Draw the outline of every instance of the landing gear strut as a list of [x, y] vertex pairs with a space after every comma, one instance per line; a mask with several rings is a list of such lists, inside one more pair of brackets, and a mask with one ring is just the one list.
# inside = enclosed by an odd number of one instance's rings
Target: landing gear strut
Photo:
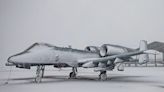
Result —
[[73, 71], [69, 74], [69, 78], [73, 79], [76, 78], [77, 72], [77, 67], [73, 67], [72, 70]]
[[107, 76], [106, 71], [100, 71], [99, 79], [103, 81], [107, 80]]
[[42, 78], [43, 78], [44, 74], [45, 67], [46, 66], [40, 65], [37, 66], [36, 75], [35, 82], [38, 83], [40, 83]]

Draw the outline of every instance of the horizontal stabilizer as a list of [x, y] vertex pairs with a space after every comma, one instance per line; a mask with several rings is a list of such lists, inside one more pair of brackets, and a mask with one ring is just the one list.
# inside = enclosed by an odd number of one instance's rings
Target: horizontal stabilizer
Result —
[[148, 62], [149, 59], [148, 54], [141, 54], [139, 57], [139, 64], [143, 64]]

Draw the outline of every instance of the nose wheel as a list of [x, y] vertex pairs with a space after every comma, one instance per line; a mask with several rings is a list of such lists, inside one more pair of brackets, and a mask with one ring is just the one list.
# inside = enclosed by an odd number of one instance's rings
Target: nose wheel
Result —
[[77, 68], [73, 67], [72, 70], [73, 71], [69, 74], [69, 78], [74, 79], [76, 78], [77, 72]]
[[76, 77], [76, 73], [72, 72], [71, 72], [69, 76], [71, 79], [77, 78]]
[[101, 71], [99, 77], [99, 79], [103, 81], [107, 80], [107, 76], [106, 71]]

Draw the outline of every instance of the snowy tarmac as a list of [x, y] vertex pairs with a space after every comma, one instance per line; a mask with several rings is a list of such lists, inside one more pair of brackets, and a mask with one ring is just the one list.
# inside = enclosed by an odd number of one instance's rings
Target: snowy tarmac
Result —
[[77, 92], [100, 92], [104, 91], [109, 92], [164, 92], [164, 67], [157, 67], [159, 68], [151, 67], [125, 67], [125, 71], [122, 72], [115, 69], [114, 71], [110, 71], [106, 74], [108, 74], [108, 80], [104, 81], [102, 81], [98, 80], [98, 78], [99, 72], [93, 72], [93, 69], [84, 69], [82, 68], [78, 69], [79, 73], [77, 79], [68, 79], [68, 76], [71, 70], [71, 68], [59, 69], [55, 69], [48, 67], [45, 72], [45, 76], [42, 80], [42, 82], [38, 84], [34, 83], [35, 73], [35, 68], [30, 69], [32, 70], [21, 69], [17, 69], [14, 67], [12, 67], [12, 70], [8, 84], [5, 84], [9, 76], [9, 70], [7, 69], [1, 69], [0, 72], [0, 92], [20, 92], [18, 91], [27, 92]]

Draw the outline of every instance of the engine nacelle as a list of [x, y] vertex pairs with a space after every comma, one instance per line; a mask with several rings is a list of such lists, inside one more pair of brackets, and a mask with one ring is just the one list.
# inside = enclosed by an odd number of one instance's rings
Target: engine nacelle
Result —
[[92, 46], [88, 46], [84, 49], [87, 51], [94, 52], [99, 52], [100, 51], [100, 47]]
[[126, 48], [118, 46], [107, 44], [105, 44], [101, 46], [100, 49], [100, 56], [104, 57], [105, 56], [115, 55], [120, 54], [127, 52], [129, 51], [126, 49]]

